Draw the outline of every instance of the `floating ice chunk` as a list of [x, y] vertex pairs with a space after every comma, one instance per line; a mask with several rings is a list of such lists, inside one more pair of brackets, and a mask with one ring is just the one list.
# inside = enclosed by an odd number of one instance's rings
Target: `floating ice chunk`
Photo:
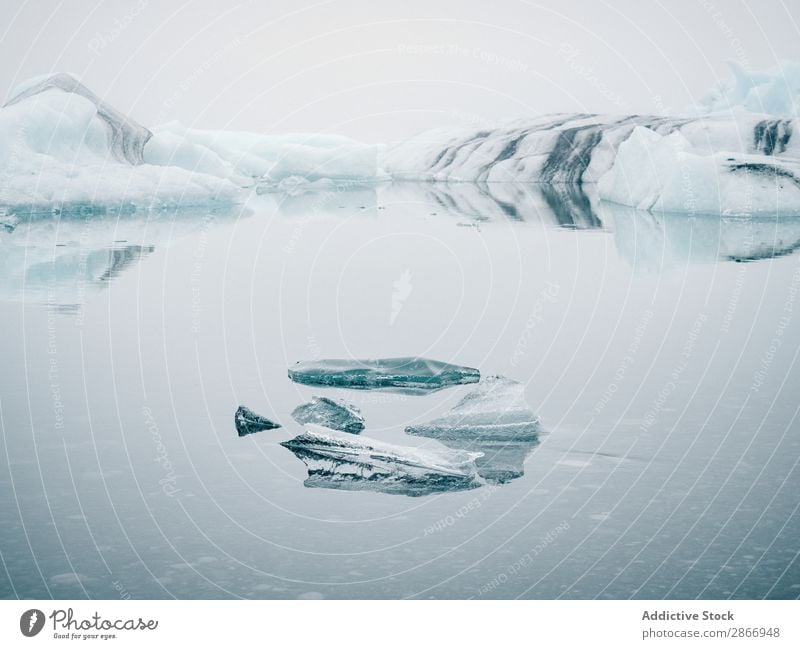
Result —
[[620, 146], [612, 169], [602, 177], [598, 186], [600, 196], [606, 200], [650, 211], [721, 215], [800, 214], [800, 162], [792, 158], [754, 154], [721, 153], [708, 154], [693, 147], [685, 137], [677, 132], [664, 136], [644, 128], [636, 128], [628, 140]]
[[540, 421], [525, 402], [523, 384], [500, 376], [491, 376], [483, 379], [475, 390], [471, 391], [448, 413], [427, 423], [408, 426], [405, 431], [413, 435], [434, 438], [451, 447], [482, 452], [482, 457], [476, 460], [478, 475], [491, 482], [503, 483], [523, 475], [525, 458], [538, 443]]
[[352, 490], [367, 490], [385, 493], [419, 496], [440, 492], [475, 488], [481, 485], [476, 473], [475, 461], [481, 454], [459, 450], [416, 448], [389, 444], [361, 436], [355, 436], [315, 426], [309, 426], [307, 431], [293, 439], [281, 443], [306, 464], [308, 470], [307, 487]]
[[364, 419], [358, 408], [342, 400], [335, 400], [323, 397], [314, 396], [310, 402], [299, 406], [292, 412], [292, 416], [299, 424], [315, 424], [334, 430], [355, 434], [361, 433], [365, 426]]
[[439, 361], [410, 357], [401, 358], [358, 360], [328, 360], [299, 362], [288, 371], [289, 378], [293, 381], [301, 384], [359, 389], [383, 389], [409, 393], [425, 393], [460, 384], [477, 383], [480, 378], [480, 372], [476, 369], [449, 364]]
[[265, 430], [280, 428], [280, 424], [274, 422], [256, 413], [245, 406], [240, 405], [235, 414], [235, 424], [239, 437], [241, 437]]

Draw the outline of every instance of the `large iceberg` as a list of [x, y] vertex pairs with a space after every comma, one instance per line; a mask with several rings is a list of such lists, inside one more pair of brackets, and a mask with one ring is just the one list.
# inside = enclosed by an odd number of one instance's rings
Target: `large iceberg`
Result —
[[[728, 152], [708, 153], [693, 146], [686, 137], [677, 131], [665, 136], [645, 128], [637, 127], [626, 141], [620, 145], [613, 167], [600, 180], [598, 187], [602, 199], [650, 211], [726, 215], [749, 215], [800, 214], [800, 159], [761, 154], [743, 154]], [[773, 148], [776, 144], [771, 137], [767, 148]]]
[[293, 382], [310, 385], [359, 389], [380, 389], [413, 394], [425, 393], [456, 385], [479, 382], [480, 376], [479, 370], [434, 360], [412, 357], [358, 360], [341, 359], [299, 362], [288, 370], [288, 376]]
[[323, 426], [330, 429], [355, 434], [361, 433], [365, 426], [365, 421], [358, 408], [344, 401], [314, 396], [310, 402], [296, 407], [292, 413], [293, 419], [301, 424], [311, 424]]
[[[587, 203], [581, 187], [600, 182], [600, 196], [605, 199], [646, 209], [745, 214], [761, 213], [800, 214], [797, 172], [800, 145], [794, 135], [800, 126], [797, 120], [739, 111], [691, 117], [619, 116], [584, 114], [553, 115], [517, 121], [490, 128], [449, 128], [426, 132], [388, 149], [381, 165], [394, 179], [447, 182], [538, 184], [551, 187], [571, 187], [568, 200], [578, 205]], [[686, 192], [672, 191], [672, 184], [688, 181], [695, 189], [694, 203], [687, 207]], [[643, 173], [634, 178], [637, 169]]]
[[410, 425], [405, 431], [413, 435], [434, 438], [450, 447], [481, 452], [482, 456], [476, 459], [478, 474], [489, 482], [504, 483], [523, 475], [525, 458], [539, 442], [540, 421], [529, 408], [524, 397], [524, 386], [517, 382], [497, 375], [485, 378], [452, 409], [444, 415], [426, 423]]
[[282, 444], [306, 464], [309, 474], [304, 484], [308, 487], [349, 490], [366, 490], [392, 494], [419, 496], [442, 492], [476, 488], [481, 485], [474, 462], [481, 454], [459, 450], [418, 448], [388, 444], [380, 441], [309, 425], [306, 432]]
[[80, 205], [117, 205], [132, 208], [243, 203], [255, 186], [263, 191], [283, 191], [282, 183], [292, 178], [304, 181], [371, 182], [386, 178], [377, 167], [380, 146], [361, 144], [349, 138], [335, 135], [301, 134], [264, 135], [244, 132], [189, 129], [175, 122], [148, 129], [106, 103], [71, 75], [61, 73], [28, 81], [15, 90], [0, 112], [0, 206], [15, 209], [32, 206], [65, 208]]
[[21, 207], [102, 204], [112, 204], [127, 207], [161, 207], [179, 204], [229, 203], [241, 200], [240, 189], [223, 178], [178, 168], [147, 164], [145, 151], [152, 133], [104, 102], [71, 76], [63, 73], [24, 85], [0, 110], [0, 205], [15, 210]]

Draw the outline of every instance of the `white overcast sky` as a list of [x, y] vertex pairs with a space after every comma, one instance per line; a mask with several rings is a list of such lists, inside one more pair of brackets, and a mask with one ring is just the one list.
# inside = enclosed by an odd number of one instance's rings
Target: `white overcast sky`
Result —
[[734, 60], [752, 70], [770, 68], [783, 59], [800, 59], [800, 0], [726, 1], [722, 0], [634, 1], [563, 0], [558, 2], [405, 0], [390, 2], [335, 0], [319, 2], [215, 2], [204, 0], [186, 2], [73, 0], [64, 2], [4, 0], [0, 5], [0, 87], [4, 93], [29, 76], [58, 71], [73, 72], [98, 94], [145, 125], [174, 120], [202, 128], [228, 128], [266, 132], [339, 132], [367, 141], [394, 140], [433, 126], [486, 122], [556, 111], [649, 113], [682, 112], [727, 73], [726, 60]]

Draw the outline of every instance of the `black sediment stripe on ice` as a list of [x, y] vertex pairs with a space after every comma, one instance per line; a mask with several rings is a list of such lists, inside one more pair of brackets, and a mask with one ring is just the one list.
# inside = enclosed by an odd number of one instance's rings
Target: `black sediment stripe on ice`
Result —
[[784, 178], [790, 181], [800, 188], [800, 179], [787, 169], [782, 168], [777, 165], [766, 163], [759, 163], [743, 162], [731, 164], [728, 168], [732, 172], [741, 172], [741, 171], [763, 175], [772, 175], [779, 178]]
[[767, 155], [771, 155], [776, 152], [781, 153], [785, 152], [792, 135], [792, 121], [787, 119], [778, 119], [776, 120], [763, 120], [757, 123], [754, 128], [754, 146], [757, 151], [762, 152]]
[[446, 168], [452, 164], [461, 150], [471, 145], [475, 145], [489, 137], [492, 131], [481, 131], [469, 139], [454, 146], [443, 149], [430, 166], [430, 171], [435, 171], [437, 166], [442, 170]]

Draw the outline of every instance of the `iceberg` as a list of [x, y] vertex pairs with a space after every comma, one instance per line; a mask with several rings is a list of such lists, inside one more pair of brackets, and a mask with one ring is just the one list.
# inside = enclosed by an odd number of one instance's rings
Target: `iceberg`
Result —
[[[681, 212], [798, 214], [798, 173], [800, 145], [794, 135], [800, 128], [798, 120], [748, 112], [740, 110], [690, 117], [624, 116], [586, 114], [564, 114], [521, 120], [490, 128], [447, 128], [426, 132], [388, 149], [380, 165], [393, 179], [446, 183], [475, 183], [483, 186], [539, 183], [552, 205], [567, 200], [573, 210], [584, 211], [589, 205], [582, 187], [600, 182], [600, 195], [603, 199], [651, 210], [673, 210]], [[694, 202], [687, 205], [686, 191], [678, 192], [678, 183], [687, 181], [695, 187]]]
[[344, 136], [319, 134], [294, 134], [268, 135], [237, 131], [205, 130], [187, 128], [176, 121], [153, 128], [153, 135], [144, 152], [144, 159], [155, 164], [174, 166], [229, 178], [242, 185], [256, 185], [261, 192], [282, 191], [281, 181], [291, 178], [300, 178], [309, 183], [325, 179], [333, 181], [373, 181], [381, 176], [377, 166], [380, 147], [376, 145], [366, 145]]
[[411, 496], [418, 496], [476, 488], [482, 484], [476, 473], [475, 461], [481, 454], [458, 450], [418, 448], [389, 444], [379, 441], [310, 425], [304, 433], [282, 444], [307, 465], [308, 477], [304, 483], [306, 487], [348, 490], [364, 490]]
[[180, 205], [242, 202], [241, 189], [223, 178], [178, 168], [147, 164], [146, 149], [153, 134], [103, 101], [69, 74], [57, 74], [26, 84], [0, 110], [0, 206], [14, 210], [22, 206], [60, 207], [65, 204], [108, 204], [146, 208]]
[[[474, 183], [478, 188], [476, 206], [488, 195], [512, 219], [521, 192], [502, 188], [537, 184], [546, 203], [582, 225], [593, 210], [583, 186], [598, 183], [602, 199], [649, 210], [721, 214], [798, 214], [800, 202], [800, 149], [797, 110], [800, 93], [800, 63], [790, 63], [767, 73], [747, 73], [733, 66], [735, 81], [703, 101], [702, 113], [685, 116], [611, 115], [576, 113], [545, 115], [482, 128], [474, 126], [431, 130], [390, 146], [364, 144], [343, 136], [322, 134], [269, 134], [188, 128], [175, 121], [148, 129], [108, 104], [70, 75], [58, 74], [29, 81], [15, 91], [0, 113], [0, 207], [115, 204], [142, 208], [245, 203], [254, 193], [296, 197], [313, 193], [313, 201], [296, 201], [296, 205], [319, 205], [349, 187], [367, 188], [385, 180], [434, 181], [438, 183]], [[687, 177], [695, 192], [688, 198], [685, 186]]]
[[540, 421], [525, 402], [523, 384], [500, 376], [491, 376], [485, 378], [452, 409], [444, 415], [429, 422], [407, 426], [405, 431], [412, 435], [433, 438], [450, 447], [480, 452], [482, 456], [475, 460], [478, 474], [490, 483], [504, 483], [524, 475], [524, 461], [539, 441]]
[[786, 62], [779, 66], [764, 72], [748, 72], [738, 63], [731, 60], [728, 64], [732, 74], [732, 80], [721, 84], [700, 101], [700, 109], [705, 112], [715, 112], [741, 108], [749, 112], [788, 117], [797, 117], [800, 107], [800, 62]]
[[329, 429], [355, 434], [361, 433], [365, 426], [365, 421], [358, 408], [344, 401], [314, 396], [309, 403], [298, 406], [292, 413], [292, 417], [300, 424], [313, 424], [323, 426]]
[[243, 437], [249, 435], [265, 430], [280, 428], [280, 424], [274, 422], [256, 413], [245, 406], [240, 405], [235, 414], [235, 425], [239, 437]]
[[438, 361], [412, 357], [359, 360], [327, 360], [299, 362], [288, 370], [288, 376], [294, 382], [309, 385], [369, 390], [378, 389], [415, 394], [427, 393], [454, 385], [477, 383], [480, 378], [479, 370]]
[[321, 180], [341, 182], [373, 182], [387, 177], [377, 168], [380, 146], [363, 144], [343, 136], [307, 134], [264, 135], [244, 132], [189, 129], [175, 122], [148, 129], [105, 102], [71, 75], [61, 73], [31, 80], [18, 87], [0, 111], [0, 206], [15, 208], [22, 206], [55, 207], [72, 204], [133, 206], [139, 208], [244, 203], [254, 186], [265, 192], [284, 192], [281, 181], [294, 176], [312, 184]]
[[[772, 155], [725, 152], [709, 153], [694, 146], [679, 132], [663, 135], [638, 126], [619, 148], [612, 168], [600, 180], [598, 187], [600, 196], [605, 200], [649, 211], [742, 216], [785, 214], [800, 215], [800, 160]], [[775, 147], [770, 140], [769, 148]]]
[[[86, 125], [94, 132], [86, 141], [93, 144], [105, 141], [113, 158], [134, 165], [142, 164], [144, 147], [152, 135], [150, 131], [124, 115], [98, 97], [75, 78], [65, 73], [58, 73], [18, 89], [6, 103], [3, 108], [12, 106], [46, 91], [54, 90], [74, 95], [75, 109], [75, 117], [91, 104], [95, 112], [95, 116], [104, 126], [107, 132], [106, 138], [100, 138], [95, 125], [90, 122]], [[70, 138], [81, 134], [73, 129], [55, 130], [54, 135], [65, 135]], [[34, 133], [34, 137], [51, 134], [48, 128]], [[86, 103], [79, 101], [77, 97], [85, 99]], [[57, 140], [57, 146], [63, 143]]]

